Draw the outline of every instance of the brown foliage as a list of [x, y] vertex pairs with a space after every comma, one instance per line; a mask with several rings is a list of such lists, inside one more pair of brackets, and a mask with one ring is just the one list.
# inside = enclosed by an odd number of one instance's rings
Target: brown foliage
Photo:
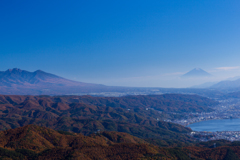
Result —
[[27, 149], [32, 150], [39, 153], [38, 159], [62, 159], [68, 157], [75, 159], [82, 159], [80, 158], [89, 159], [137, 159], [142, 157], [146, 154], [154, 154], [158, 153], [158, 147], [149, 144], [143, 140], [125, 133], [111, 132], [103, 132], [87, 136], [80, 134], [66, 135], [45, 127], [41, 127], [34, 125], [28, 125], [16, 129], [12, 129], [0, 132], [0, 147], [13, 150], [18, 149]]

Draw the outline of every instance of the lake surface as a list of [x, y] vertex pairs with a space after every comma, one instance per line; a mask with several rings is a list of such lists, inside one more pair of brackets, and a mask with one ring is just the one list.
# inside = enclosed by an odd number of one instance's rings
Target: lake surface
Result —
[[193, 131], [212, 131], [210, 132], [219, 131], [240, 131], [240, 119], [219, 119], [217, 120], [213, 120], [203, 121], [191, 124], [186, 127], [190, 127]]

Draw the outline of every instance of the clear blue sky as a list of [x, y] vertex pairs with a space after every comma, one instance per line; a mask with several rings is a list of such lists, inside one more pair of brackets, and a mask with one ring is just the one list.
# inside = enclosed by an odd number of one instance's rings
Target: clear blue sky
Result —
[[[229, 1], [223, 0], [157, 0], [153, 1], [139, 0], [123, 0], [107, 1], [103, 0], [99, 1], [75, 0], [70, 1], [54, 0], [51, 1], [35, 0], [28, 1], [24, 0], [1, 0], [0, 5], [0, 70], [5, 70], [17, 67], [25, 70], [34, 71], [38, 69], [59, 75], [63, 77], [80, 81], [99, 83], [110, 85], [141, 86], [172, 86], [160, 81], [164, 76], [181, 74], [197, 67], [201, 68], [214, 74], [222, 70], [225, 74], [228, 70], [235, 69], [231, 76], [240, 75], [238, 68], [240, 61], [240, 0], [234, 0]], [[219, 67], [233, 67], [231, 68], [221, 68]]]

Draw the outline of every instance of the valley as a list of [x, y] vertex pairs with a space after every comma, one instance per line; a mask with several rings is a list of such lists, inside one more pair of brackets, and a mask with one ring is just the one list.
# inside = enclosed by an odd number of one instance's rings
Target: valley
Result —
[[[195, 131], [188, 127], [189, 124], [210, 120], [225, 119], [233, 119], [240, 118], [240, 102], [238, 92], [227, 92], [215, 89], [178, 88], [147, 88], [115, 87], [71, 81], [42, 71], [29, 72], [17, 69], [0, 72], [0, 88], [2, 93], [10, 93], [7, 95], [0, 95], [0, 129], [5, 137], [4, 139], [0, 140], [0, 155], [17, 159], [43, 159], [52, 159], [62, 157], [70, 159], [96, 159], [92, 153], [97, 150], [101, 150], [105, 154], [99, 153], [103, 159], [190, 159], [204, 159], [212, 156], [213, 159], [222, 159], [232, 155], [237, 156], [239, 151], [232, 147], [240, 139], [240, 135], [239, 131], [225, 131], [217, 132]], [[224, 143], [218, 144], [217, 151], [200, 144], [204, 143], [219, 143], [225, 139]], [[42, 143], [34, 141], [34, 137], [42, 137], [38, 140]], [[219, 157], [218, 152], [224, 152], [224, 156]], [[131, 150], [126, 156], [126, 148]], [[76, 146], [74, 141], [81, 141]], [[14, 137], [16, 133], [22, 138]], [[28, 92], [29, 95], [20, 95]], [[24, 92], [20, 93], [22, 86]], [[11, 95], [16, 92], [18, 95]], [[8, 92], [4, 91], [9, 88]], [[27, 134], [30, 130], [31, 134]]]

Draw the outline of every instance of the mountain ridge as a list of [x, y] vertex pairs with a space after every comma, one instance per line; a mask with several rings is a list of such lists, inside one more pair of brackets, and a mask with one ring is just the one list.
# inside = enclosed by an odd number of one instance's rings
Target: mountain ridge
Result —
[[45, 72], [41, 70], [37, 70], [33, 72], [31, 72], [23, 70], [16, 68], [12, 68], [14, 69], [9, 69], [5, 71], [1, 71], [0, 74], [0, 85], [3, 86], [2, 84], [3, 82], [11, 84], [15, 84], [26, 85], [27, 83], [31, 84], [46, 83], [61, 83], [64, 85], [94, 85], [91, 83], [86, 83], [69, 80], [65, 78], [49, 73]]
[[99, 84], [87, 83], [74, 81], [49, 73], [45, 72], [41, 70], [37, 70], [33, 72], [31, 72], [23, 70], [16, 68], [12, 68], [14, 69], [9, 69], [5, 71], [0, 71], [0, 94], [20, 94], [18, 95], [27, 94], [35, 94], [33, 95], [42, 94], [61, 94], [78, 93], [82, 91], [97, 90], [103, 88], [107, 88], [107, 86]]

